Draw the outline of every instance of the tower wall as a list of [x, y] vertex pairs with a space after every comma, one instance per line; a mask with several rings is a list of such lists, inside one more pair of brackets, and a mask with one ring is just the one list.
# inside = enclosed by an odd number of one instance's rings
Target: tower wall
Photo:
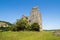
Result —
[[40, 31], [42, 31], [42, 22], [41, 13], [39, 11], [38, 7], [33, 7], [31, 12], [30, 15], [29, 20], [31, 24], [34, 23], [38, 23], [40, 27]]

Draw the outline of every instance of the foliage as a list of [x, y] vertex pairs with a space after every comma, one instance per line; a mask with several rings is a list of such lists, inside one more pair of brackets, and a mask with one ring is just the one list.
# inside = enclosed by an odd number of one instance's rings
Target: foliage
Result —
[[9, 31], [10, 29], [10, 27], [0, 27], [0, 30], [5, 31]]
[[6, 23], [10, 25], [10, 27], [1, 27], [0, 29], [4, 31], [22, 31], [20, 30], [25, 31], [23, 30], [32, 31], [30, 30], [35, 31], [39, 31], [39, 27], [38, 23], [33, 23], [31, 26], [30, 23], [28, 21], [28, 17], [23, 17], [25, 18], [22, 18], [18, 20], [17, 21], [15, 24], [10, 24], [9, 22], [1, 21], [0, 22], [2, 22]]
[[28, 30], [30, 25], [29, 24], [27, 20], [29, 18], [25, 17], [27, 18], [22, 18], [19, 20], [17, 20], [16, 24], [18, 32], [20, 30]]
[[11, 26], [12, 24], [8, 22], [4, 21], [0, 21], [1, 22], [7, 24], [8, 26], [3, 27], [5, 26], [0, 26], [0, 30], [4, 31], [8, 31], [11, 30]]
[[39, 24], [38, 23], [34, 23], [31, 25], [31, 29], [35, 31], [39, 31]]
[[22, 18], [18, 20], [17, 20], [16, 24], [12, 26], [13, 31], [22, 31], [20, 30], [25, 31], [23, 30], [32, 31], [30, 30], [35, 31], [39, 31], [39, 24], [37, 23], [33, 23], [31, 26], [30, 23], [26, 20], [28, 20], [27, 16], [26, 18]]
[[17, 31], [16, 25], [14, 24], [12, 24], [10, 28], [11, 31]]

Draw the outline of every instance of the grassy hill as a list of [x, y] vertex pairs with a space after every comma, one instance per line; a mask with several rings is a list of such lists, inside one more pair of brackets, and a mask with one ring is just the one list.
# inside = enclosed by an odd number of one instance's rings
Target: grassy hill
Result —
[[13, 25], [11, 23], [4, 21], [0, 21], [0, 24], [4, 24]]
[[60, 36], [58, 36], [52, 35], [54, 34], [50, 31], [37, 32], [27, 31], [23, 31], [25, 32], [21, 31], [19, 32], [0, 32], [0, 40], [60, 40]]

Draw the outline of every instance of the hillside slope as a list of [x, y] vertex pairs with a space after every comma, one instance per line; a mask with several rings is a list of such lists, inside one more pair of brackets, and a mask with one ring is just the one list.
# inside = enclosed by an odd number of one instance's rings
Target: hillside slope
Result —
[[9, 25], [13, 25], [11, 23], [4, 21], [0, 21], [0, 25], [1, 23], [5, 23]]

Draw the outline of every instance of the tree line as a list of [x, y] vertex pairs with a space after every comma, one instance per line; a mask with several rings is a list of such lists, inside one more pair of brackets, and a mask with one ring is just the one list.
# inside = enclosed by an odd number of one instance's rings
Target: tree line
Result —
[[31, 25], [29, 21], [28, 23], [28, 17], [26, 17], [24, 18], [18, 19], [15, 24], [13, 24], [8, 27], [0, 27], [0, 30], [5, 31], [40, 31], [39, 28], [40, 30], [39, 25], [38, 23], [32, 23]]

